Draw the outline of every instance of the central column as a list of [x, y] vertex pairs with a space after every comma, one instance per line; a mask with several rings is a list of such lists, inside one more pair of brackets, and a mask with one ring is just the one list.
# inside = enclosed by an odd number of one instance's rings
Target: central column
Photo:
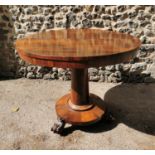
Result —
[[89, 93], [88, 76], [88, 69], [72, 69], [71, 86], [71, 96], [70, 103], [69, 103], [72, 109], [75, 110], [86, 110], [90, 108], [91, 106], [92, 108], [92, 104], [89, 103]]
[[72, 69], [71, 91], [72, 92], [68, 93], [58, 100], [56, 104], [56, 110], [58, 117], [64, 121], [73, 125], [86, 125], [94, 123], [100, 120], [103, 116], [105, 112], [105, 109], [103, 105], [102, 104], [103, 101], [97, 96], [93, 94], [89, 94], [88, 79], [88, 69]]

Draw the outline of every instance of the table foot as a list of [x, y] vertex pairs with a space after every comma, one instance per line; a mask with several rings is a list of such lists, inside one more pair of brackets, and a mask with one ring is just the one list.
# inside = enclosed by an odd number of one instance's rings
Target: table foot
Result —
[[55, 122], [51, 129], [51, 131], [53, 131], [55, 133], [61, 134], [63, 131], [66, 123], [65, 122], [65, 121], [60, 118], [58, 118], [56, 124]]
[[81, 105], [81, 106], [79, 105], [76, 107], [71, 106], [70, 101], [70, 94], [68, 94], [59, 99], [58, 102], [56, 104], [56, 110], [58, 117], [59, 117], [67, 123], [74, 125], [87, 125], [92, 124], [102, 119], [105, 114], [105, 108], [103, 100], [97, 96], [93, 94], [90, 94], [89, 99], [89, 104]]

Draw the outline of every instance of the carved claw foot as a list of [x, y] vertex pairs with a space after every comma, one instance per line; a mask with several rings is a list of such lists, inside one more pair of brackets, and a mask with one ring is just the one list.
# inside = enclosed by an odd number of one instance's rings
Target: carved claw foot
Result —
[[53, 133], [61, 134], [63, 130], [66, 123], [64, 122], [65, 121], [60, 118], [58, 118], [56, 123], [54, 123], [53, 128], [52, 126], [51, 131], [55, 132]]

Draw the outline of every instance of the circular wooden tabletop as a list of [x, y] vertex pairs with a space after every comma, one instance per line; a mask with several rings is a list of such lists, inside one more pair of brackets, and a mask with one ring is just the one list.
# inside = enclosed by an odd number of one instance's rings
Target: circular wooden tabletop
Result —
[[141, 44], [139, 39], [130, 35], [117, 32], [109, 31], [105, 31], [97, 29], [63, 29], [59, 30], [52, 30], [44, 32], [39, 32], [28, 36], [22, 39], [18, 39], [15, 44], [17, 50], [22, 58], [30, 63], [39, 65], [44, 66], [53, 67], [51, 66], [61, 67], [82, 68], [94, 66], [107, 65], [117, 63], [126, 62], [130, 59], [136, 54], [136, 50], [140, 47]]

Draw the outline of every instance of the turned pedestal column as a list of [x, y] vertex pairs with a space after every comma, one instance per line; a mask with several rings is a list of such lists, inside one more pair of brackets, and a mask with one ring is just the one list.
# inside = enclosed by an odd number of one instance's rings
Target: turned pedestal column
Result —
[[63, 120], [68, 123], [79, 125], [83, 125], [96, 122], [96, 121], [100, 120], [105, 112], [104, 105], [102, 105], [98, 106], [97, 103], [100, 98], [93, 94], [89, 94], [88, 74], [88, 69], [72, 69], [71, 82], [71, 92], [68, 94], [62, 97], [56, 104], [56, 110], [58, 117], [59, 117]]

